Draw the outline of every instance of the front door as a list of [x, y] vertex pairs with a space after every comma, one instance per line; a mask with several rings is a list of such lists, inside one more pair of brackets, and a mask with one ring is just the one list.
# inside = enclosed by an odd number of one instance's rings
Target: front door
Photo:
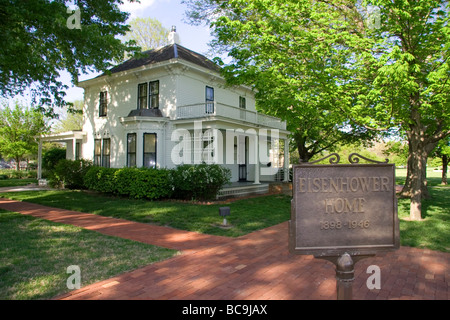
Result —
[[241, 135], [243, 136], [238, 136], [238, 155], [239, 177], [239, 181], [247, 181], [247, 175], [248, 145], [248, 137]]

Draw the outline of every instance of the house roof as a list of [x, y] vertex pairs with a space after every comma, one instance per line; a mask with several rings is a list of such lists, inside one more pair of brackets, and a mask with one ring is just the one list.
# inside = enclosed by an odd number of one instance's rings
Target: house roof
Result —
[[[220, 67], [209, 59], [202, 55], [184, 47], [178, 44], [171, 44], [163, 47], [142, 52], [138, 57], [134, 57], [116, 66], [109, 70], [110, 73], [115, 73], [129, 70], [140, 67], [174, 59], [182, 59], [200, 66], [212, 71], [220, 72]], [[98, 77], [106, 75], [106, 72]]]

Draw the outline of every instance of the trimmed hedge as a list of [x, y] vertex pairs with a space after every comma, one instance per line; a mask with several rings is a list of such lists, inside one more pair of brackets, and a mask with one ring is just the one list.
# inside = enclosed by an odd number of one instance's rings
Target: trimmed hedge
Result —
[[84, 183], [83, 178], [92, 166], [92, 162], [84, 159], [78, 160], [71, 160], [63, 159], [58, 162], [54, 168], [50, 173], [49, 179], [52, 186], [62, 187], [70, 189], [84, 189]]
[[231, 177], [231, 171], [219, 165], [209, 165], [205, 164], [193, 165], [181, 165], [174, 169], [132, 168], [124, 168], [118, 169], [93, 166], [90, 161], [82, 160], [64, 160], [59, 161], [53, 170], [51, 184], [72, 189], [85, 189], [138, 199], [146, 199], [153, 200], [170, 198], [188, 200], [207, 200], [214, 199], [221, 188], [228, 183]]
[[114, 178], [115, 173], [117, 169], [100, 167], [96, 166], [92, 166], [86, 173], [83, 178], [84, 185], [87, 189], [107, 193], [116, 193], [115, 183]]
[[91, 190], [125, 196], [136, 199], [148, 199], [153, 200], [170, 197], [172, 193], [172, 188], [169, 170], [163, 169], [139, 168], [126, 168], [118, 169], [98, 167], [92, 167], [86, 174], [84, 178], [84, 183], [87, 188]]
[[174, 188], [174, 198], [189, 200], [208, 200], [215, 199], [216, 195], [225, 184], [229, 183], [231, 176], [231, 171], [228, 169], [216, 164], [201, 164], [197, 165], [181, 165], [172, 170], [172, 180]]

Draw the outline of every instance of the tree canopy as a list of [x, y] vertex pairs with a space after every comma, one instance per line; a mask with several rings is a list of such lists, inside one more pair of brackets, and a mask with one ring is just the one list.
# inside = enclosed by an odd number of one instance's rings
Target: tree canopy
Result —
[[[253, 85], [257, 90], [260, 108], [287, 121], [294, 136], [306, 137], [314, 143], [318, 138], [310, 127], [328, 136], [351, 132], [361, 134], [388, 134], [395, 131], [405, 136], [408, 141], [408, 175], [403, 194], [411, 197], [411, 218], [421, 219], [421, 197], [426, 194], [426, 159], [440, 140], [450, 135], [450, 65], [449, 56], [450, 42], [449, 9], [447, 1], [429, 0], [424, 1], [354, 0], [260, 0], [248, 1], [240, 0], [220, 1], [214, 0], [192, 1], [186, 0], [189, 6], [188, 16], [194, 21], [207, 21], [215, 38], [212, 45], [229, 53], [230, 61], [224, 64], [224, 75], [230, 83], [244, 83]], [[334, 132], [328, 132], [329, 125], [334, 123]]]
[[344, 15], [340, 12], [327, 11], [323, 3], [306, 1], [234, 1], [222, 2], [214, 1], [187, 1], [189, 8], [188, 16], [194, 24], [204, 20], [211, 25], [215, 39], [211, 44], [215, 49], [227, 52], [231, 61], [225, 64], [221, 60], [217, 59], [224, 67], [224, 75], [229, 83], [252, 85], [255, 89], [259, 108], [265, 112], [286, 120], [288, 129], [292, 132], [301, 161], [307, 161], [316, 154], [326, 150], [331, 151], [340, 142], [346, 141], [350, 143], [365, 141], [374, 135], [362, 126], [352, 125], [345, 114], [333, 105], [341, 99], [342, 84], [336, 76], [342, 77], [343, 65], [348, 59], [347, 52], [335, 44], [343, 41], [337, 29], [334, 33], [325, 32], [325, 21], [331, 24], [339, 22]]
[[67, 86], [63, 84], [60, 78], [60, 72], [64, 70], [69, 71], [73, 83], [77, 84], [79, 74], [91, 71], [106, 71], [115, 60], [122, 61], [125, 52], [134, 52], [139, 49], [131, 42], [124, 43], [118, 38], [130, 30], [126, 22], [129, 13], [120, 12], [119, 5], [124, 2], [120, 0], [76, 0], [77, 8], [69, 6], [74, 1], [62, 0], [0, 0], [0, 90], [2, 98], [10, 98], [30, 90], [34, 103], [38, 103], [47, 113], [52, 114], [53, 108], [68, 105], [64, 99]]
[[154, 49], [158, 47], [166, 45], [168, 41], [167, 38], [169, 30], [162, 25], [161, 22], [156, 19], [149, 17], [145, 18], [136, 18], [130, 21], [130, 26], [131, 30], [127, 32], [124, 38], [125, 41], [133, 40], [141, 49], [143, 51]]
[[32, 155], [37, 153], [38, 144], [36, 138], [39, 135], [48, 131], [48, 126], [42, 113], [33, 108], [25, 107], [16, 102], [14, 107], [12, 109], [8, 104], [4, 103], [0, 110], [0, 152], [4, 157], [14, 159], [17, 164], [17, 168], [19, 171], [19, 162], [27, 155]]

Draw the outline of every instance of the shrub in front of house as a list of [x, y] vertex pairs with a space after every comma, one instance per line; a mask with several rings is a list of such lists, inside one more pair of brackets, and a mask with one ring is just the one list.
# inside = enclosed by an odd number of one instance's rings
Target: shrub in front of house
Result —
[[170, 171], [166, 169], [140, 168], [123, 168], [117, 170], [115, 174], [115, 179], [117, 191], [117, 194], [128, 196], [137, 199], [147, 199], [154, 200], [168, 198], [172, 195], [172, 188], [170, 178]]
[[98, 166], [92, 166], [86, 173], [83, 178], [84, 185], [87, 189], [100, 192], [109, 193], [116, 193], [117, 190], [114, 178], [117, 169], [100, 167]]
[[53, 170], [58, 163], [60, 161], [66, 159], [66, 149], [58, 148], [52, 148], [44, 153], [42, 157], [42, 169], [50, 171]]
[[91, 190], [118, 195], [125, 196], [136, 199], [146, 199], [153, 200], [165, 198], [170, 198], [172, 191], [172, 186], [170, 180], [169, 170], [165, 169], [137, 168], [124, 168], [118, 169], [98, 167], [93, 167], [85, 174], [84, 181], [86, 187]]
[[153, 200], [169, 198], [187, 200], [206, 200], [215, 199], [218, 192], [231, 178], [231, 171], [218, 165], [211, 165], [201, 164], [199, 165], [181, 165], [174, 169], [131, 168], [114, 169], [94, 166], [89, 169], [84, 176], [84, 184], [87, 189], [95, 191], [130, 197], [136, 199], [146, 199]]
[[62, 187], [70, 189], [84, 189], [84, 182], [83, 178], [88, 171], [92, 166], [92, 162], [84, 159], [78, 160], [73, 160], [61, 159], [56, 165], [50, 174], [49, 181], [50, 185], [57, 187]]
[[172, 197], [177, 199], [194, 200], [208, 200], [215, 199], [220, 189], [230, 181], [231, 175], [231, 171], [228, 169], [216, 164], [200, 164], [196, 165], [181, 165], [172, 170], [172, 180], [174, 191]]

